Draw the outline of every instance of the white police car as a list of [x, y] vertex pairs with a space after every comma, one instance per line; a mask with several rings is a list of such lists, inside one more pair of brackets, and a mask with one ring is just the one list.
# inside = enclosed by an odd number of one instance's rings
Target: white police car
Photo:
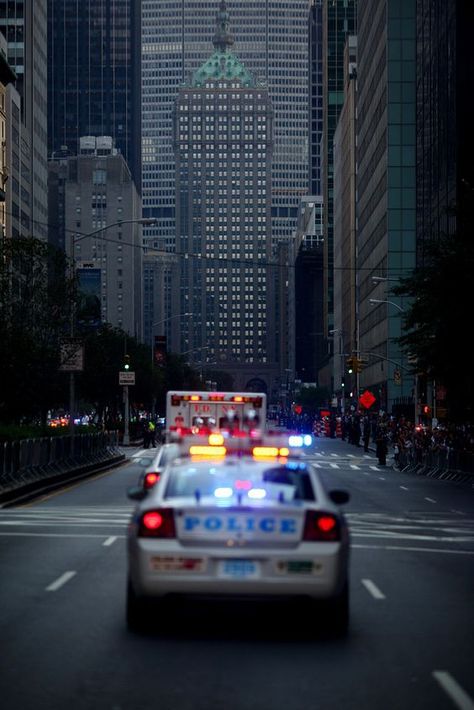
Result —
[[345, 520], [338, 506], [350, 498], [345, 491], [326, 492], [314, 468], [302, 459], [292, 458], [285, 447], [252, 446], [243, 453], [228, 456], [225, 446], [214, 446], [210, 455], [207, 446], [194, 446], [190, 456], [175, 459], [165, 469], [156, 485], [146, 493], [142, 487], [129, 490], [129, 497], [140, 501], [129, 525], [128, 547], [127, 622], [130, 629], [139, 629], [146, 620], [146, 608], [150, 600], [176, 596], [239, 597], [307, 598], [324, 606], [324, 615], [330, 617], [333, 630], [341, 634], [347, 630], [349, 615], [349, 535]]

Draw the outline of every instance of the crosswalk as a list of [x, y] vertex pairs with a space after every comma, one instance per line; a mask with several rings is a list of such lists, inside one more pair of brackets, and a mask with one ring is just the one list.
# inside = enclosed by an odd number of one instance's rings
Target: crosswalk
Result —
[[353, 547], [363, 547], [370, 546], [374, 543], [382, 544], [385, 548], [403, 545], [405, 548], [427, 550], [435, 547], [437, 551], [474, 555], [474, 519], [458, 514], [448, 514], [444, 512], [410, 511], [399, 515], [385, 513], [365, 512], [350, 512], [346, 514], [353, 543]]
[[101, 506], [89, 506], [45, 507], [37, 506], [30, 508], [0, 509], [0, 534], [4, 534], [13, 529], [33, 528], [37, 529], [46, 528], [64, 530], [68, 529], [85, 530], [96, 532], [106, 529], [107, 533], [126, 530], [134, 506], [105, 507]]

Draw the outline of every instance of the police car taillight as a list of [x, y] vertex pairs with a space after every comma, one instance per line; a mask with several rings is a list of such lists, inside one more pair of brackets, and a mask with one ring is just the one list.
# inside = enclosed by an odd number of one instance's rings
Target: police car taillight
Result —
[[160, 478], [159, 474], [155, 472], [150, 472], [145, 475], [144, 480], [144, 488], [147, 490], [151, 489], [158, 482]]
[[303, 536], [303, 541], [337, 541], [341, 538], [339, 521], [336, 516], [330, 513], [325, 513], [314, 511], [306, 511], [305, 522]]
[[173, 509], [165, 508], [145, 512], [142, 516], [139, 523], [139, 529], [138, 533], [139, 537], [172, 538], [176, 536], [174, 517]]

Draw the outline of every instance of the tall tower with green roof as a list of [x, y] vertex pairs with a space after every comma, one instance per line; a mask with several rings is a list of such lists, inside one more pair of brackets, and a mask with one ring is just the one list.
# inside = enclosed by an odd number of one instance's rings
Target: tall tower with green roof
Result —
[[171, 350], [188, 354], [189, 361], [203, 369], [219, 370], [230, 374], [236, 389], [272, 389], [277, 372], [275, 365], [273, 273], [269, 263], [271, 259], [271, 166], [273, 146], [273, 112], [267, 89], [257, 82], [232, 50], [234, 41], [228, 29], [229, 20], [226, 5], [222, 0], [217, 15], [216, 31], [213, 40], [215, 51], [194, 73], [190, 82], [179, 89], [173, 119], [176, 168], [176, 248], [179, 264], [179, 277], [173, 291], [172, 313], [193, 313], [189, 320], [180, 319], [180, 327], [172, 333]]

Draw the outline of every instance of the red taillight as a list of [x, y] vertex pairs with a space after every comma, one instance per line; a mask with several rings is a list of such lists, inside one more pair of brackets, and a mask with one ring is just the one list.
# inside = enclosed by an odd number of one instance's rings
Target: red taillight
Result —
[[144, 482], [144, 488], [148, 490], [149, 489], [153, 487], [159, 480], [160, 478], [159, 474], [158, 474], [154, 472], [150, 472], [145, 475]]
[[176, 535], [175, 531], [174, 514], [172, 509], [159, 509], [145, 512], [140, 519], [139, 530], [139, 537], [174, 538]]
[[330, 513], [325, 513], [314, 511], [306, 511], [305, 522], [303, 537], [303, 541], [336, 541], [340, 540], [340, 526], [338, 518], [334, 515]]

